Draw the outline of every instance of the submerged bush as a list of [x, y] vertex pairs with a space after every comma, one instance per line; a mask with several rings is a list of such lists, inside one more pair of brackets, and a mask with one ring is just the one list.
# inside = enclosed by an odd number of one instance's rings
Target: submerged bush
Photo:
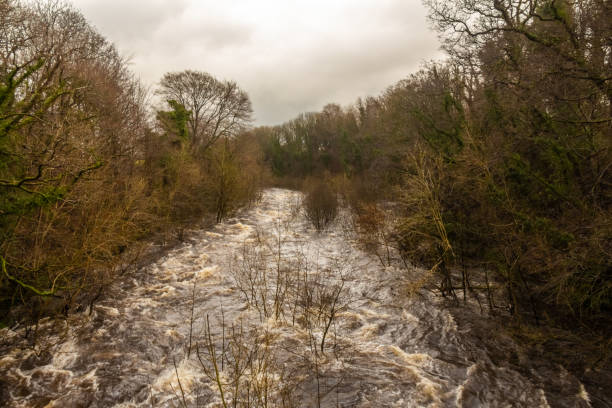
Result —
[[318, 231], [322, 230], [335, 219], [338, 209], [338, 201], [337, 194], [329, 184], [324, 180], [319, 180], [307, 186], [305, 190], [306, 195], [304, 199], [304, 206], [307, 217]]

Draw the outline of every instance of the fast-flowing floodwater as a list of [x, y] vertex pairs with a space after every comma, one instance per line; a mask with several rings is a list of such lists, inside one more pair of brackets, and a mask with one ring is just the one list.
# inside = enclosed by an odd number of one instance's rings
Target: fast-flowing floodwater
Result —
[[351, 230], [349, 217], [343, 214], [328, 231], [317, 233], [299, 210], [300, 193], [270, 188], [256, 206], [208, 231], [194, 231], [189, 240], [152, 264], [117, 282], [91, 313], [76, 314], [64, 321], [42, 321], [38, 342], [25, 341], [22, 328], [0, 330], [3, 346], [0, 358], [0, 405], [11, 407], [171, 407], [222, 406], [217, 377], [228, 405], [249, 406], [397, 407], [590, 407], [590, 396], [582, 384], [561, 367], [533, 364], [510, 339], [498, 334], [492, 321], [489, 336], [469, 323], [482, 318], [474, 312], [459, 323], [440, 298], [424, 290], [407, 298], [405, 287], [422, 272], [380, 265], [379, 259], [360, 250]]

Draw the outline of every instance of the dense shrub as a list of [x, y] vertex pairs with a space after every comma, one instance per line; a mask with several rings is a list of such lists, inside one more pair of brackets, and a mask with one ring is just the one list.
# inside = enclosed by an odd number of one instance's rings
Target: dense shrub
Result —
[[307, 184], [305, 190], [304, 207], [307, 217], [318, 231], [325, 229], [336, 217], [339, 204], [337, 194], [326, 180], [317, 180]]

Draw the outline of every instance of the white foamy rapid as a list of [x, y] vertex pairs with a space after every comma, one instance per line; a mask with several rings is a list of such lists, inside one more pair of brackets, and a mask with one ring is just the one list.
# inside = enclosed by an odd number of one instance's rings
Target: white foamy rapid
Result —
[[[23, 340], [23, 331], [0, 330], [4, 345], [0, 361], [0, 405], [14, 407], [137, 407], [220, 406], [218, 391], [205, 373], [194, 349], [206, 342], [205, 324], [207, 314], [217, 336], [223, 324], [256, 327], [270, 336], [269, 346], [276, 362], [269, 367], [272, 394], [289, 381], [293, 406], [358, 407], [543, 407], [553, 406], [590, 407], [588, 392], [574, 378], [560, 369], [537, 373], [520, 367], [521, 354], [509, 340], [494, 350], [483, 346], [468, 324], [460, 325], [439, 298], [425, 291], [408, 300], [401, 288], [419, 272], [381, 266], [378, 259], [361, 251], [350, 233], [348, 214], [343, 214], [327, 232], [316, 233], [298, 210], [299, 193], [270, 188], [257, 206], [207, 231], [194, 232], [188, 243], [174, 249], [161, 259], [117, 283], [91, 314], [74, 315], [67, 322], [47, 321], [40, 323], [44, 339], [32, 346]], [[329, 327], [323, 353], [318, 350], [324, 334], [325, 323], [316, 326], [300, 325], [295, 310], [303, 305], [304, 299], [286, 300], [277, 319], [248, 304], [233, 272], [247, 256], [256, 259], [258, 245], [279, 256], [276, 261], [268, 259], [263, 263], [289, 275], [304, 273], [316, 289], [334, 281], [342, 291], [335, 317]], [[557, 393], [545, 390], [541, 378], [553, 378]], [[274, 285], [278, 278], [273, 273], [265, 285]], [[262, 337], [252, 337], [252, 343], [263, 343]], [[227, 373], [221, 372], [220, 379], [227, 381]], [[261, 382], [261, 373], [253, 376]]]

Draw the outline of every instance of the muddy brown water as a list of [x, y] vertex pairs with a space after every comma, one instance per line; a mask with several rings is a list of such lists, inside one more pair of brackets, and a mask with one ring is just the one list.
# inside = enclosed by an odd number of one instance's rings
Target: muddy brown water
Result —
[[194, 232], [188, 242], [114, 286], [107, 297], [96, 306], [92, 314], [75, 314], [66, 321], [42, 321], [38, 343], [33, 346], [23, 339], [23, 329], [0, 329], [3, 346], [0, 356], [0, 405], [8, 407], [138, 407], [221, 406], [217, 392], [194, 353], [188, 353], [190, 332], [193, 344], [204, 341], [206, 315], [218, 328], [221, 317], [226, 325], [239, 320], [275, 333], [277, 354], [285, 366], [297, 361], [286, 356], [302, 354], [304, 362], [316, 355], [308, 340], [321, 340], [322, 329], [304, 330], [286, 315], [278, 321], [263, 317], [254, 307], [249, 307], [237, 285], [233, 271], [247, 244], [261, 240], [262, 234], [272, 237], [282, 258], [299, 263], [312, 273], [341, 273], [346, 300], [329, 330], [326, 353], [320, 355], [321, 374], [318, 379], [305, 367], [287, 367], [300, 382], [292, 389], [294, 406], [357, 407], [591, 407], [589, 393], [579, 381], [560, 366], [544, 365], [534, 369], [519, 347], [499, 333], [491, 321], [490, 338], [484, 341], [482, 327], [476, 332], [469, 322], [483, 319], [467, 309], [460, 325], [440, 298], [424, 290], [407, 300], [402, 287], [421, 272], [382, 266], [378, 259], [360, 250], [350, 232], [349, 220], [341, 216], [329, 230], [317, 234], [297, 209], [301, 194], [283, 189], [266, 190], [260, 203], [209, 231]]

